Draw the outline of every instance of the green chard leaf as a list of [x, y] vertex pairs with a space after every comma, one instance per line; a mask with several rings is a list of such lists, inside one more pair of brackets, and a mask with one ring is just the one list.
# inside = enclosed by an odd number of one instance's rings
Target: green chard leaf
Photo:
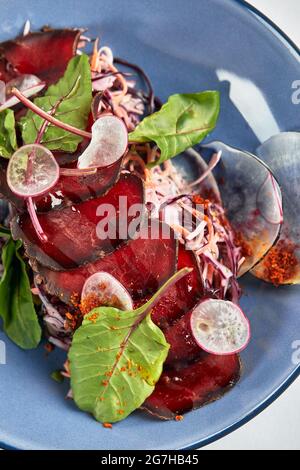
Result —
[[[63, 122], [82, 130], [86, 129], [92, 101], [92, 86], [89, 59], [87, 55], [83, 54], [71, 59], [64, 75], [57, 83], [49, 87], [43, 97], [39, 97], [34, 100], [34, 103], [46, 112], [50, 112], [58, 119]], [[41, 143], [51, 150], [62, 150], [68, 152], [72, 152], [76, 151], [78, 144], [82, 141], [82, 137], [75, 135], [53, 125], [49, 124], [45, 132]], [[34, 143], [37, 137], [38, 132], [44, 122], [45, 121], [30, 110], [25, 115], [20, 122], [22, 133], [22, 137], [25, 144]]]
[[190, 269], [185, 268], [174, 275], [157, 293], [151, 300], [137, 310], [124, 312], [112, 307], [98, 307], [85, 316], [82, 326], [75, 332], [69, 354], [71, 377], [71, 385], [75, 402], [81, 410], [91, 413], [98, 421], [112, 423], [122, 420], [141, 405], [152, 392], [162, 372], [164, 362], [168, 354], [169, 346], [162, 331], [151, 321], [151, 311], [154, 305], [161, 297], [167, 288], [188, 273]]
[[4, 272], [0, 282], [0, 316], [3, 320], [4, 331], [10, 338], [14, 342], [20, 347], [24, 349], [32, 349], [38, 346], [41, 339], [41, 329], [34, 306], [30, 287], [30, 283], [26, 269], [26, 265], [19, 252], [22, 245], [20, 241], [14, 242], [11, 237], [2, 250], [2, 261]]
[[14, 112], [10, 109], [4, 109], [0, 114], [0, 156], [6, 158], [10, 158], [14, 152], [17, 148], [17, 141], [16, 136], [15, 123]]
[[0, 237], [9, 238], [11, 237], [11, 232], [9, 228], [5, 227], [0, 224]]
[[220, 107], [220, 96], [218, 91], [206, 91], [192, 94], [178, 94], [172, 95], [159, 111], [145, 118], [128, 137], [131, 142], [155, 142], [161, 151], [161, 158], [154, 164], [160, 164], [202, 141], [215, 127], [219, 115]]

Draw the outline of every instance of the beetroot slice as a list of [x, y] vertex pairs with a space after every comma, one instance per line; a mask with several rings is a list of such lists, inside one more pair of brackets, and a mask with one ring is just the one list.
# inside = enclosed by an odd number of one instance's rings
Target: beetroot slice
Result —
[[185, 249], [183, 245], [179, 244], [178, 261], [178, 270], [187, 267], [193, 268], [193, 271], [182, 279], [169, 289], [160, 301], [154, 308], [152, 312], [152, 320], [164, 330], [167, 330], [172, 322], [181, 316], [192, 308], [203, 293], [203, 287], [198, 260], [193, 252]]
[[[120, 180], [105, 196], [93, 199], [89, 201], [40, 214], [39, 221], [49, 241], [43, 244], [37, 236], [28, 214], [25, 213], [16, 217], [12, 223], [12, 232], [15, 239], [21, 239], [24, 243], [28, 255], [47, 267], [54, 269], [69, 269], [94, 260], [111, 252], [124, 241], [128, 239], [128, 233], [120, 234], [118, 228], [113, 239], [99, 237], [99, 223], [106, 220], [107, 210], [105, 205], [109, 204], [115, 211], [116, 217], [112, 212], [108, 218], [111, 224], [117, 222], [122, 227], [127, 225], [134, 220], [141, 220], [140, 214], [130, 216], [124, 221], [120, 220], [124, 217], [124, 211], [120, 205], [120, 196], [126, 196], [128, 208], [135, 204], [144, 205], [144, 193], [143, 182], [138, 176], [127, 174], [121, 176]], [[96, 214], [101, 206], [103, 210], [102, 216]]]
[[13, 40], [9, 40], [0, 44], [0, 80], [6, 82], [20, 74], [33, 74], [45, 81], [48, 85], [57, 81], [63, 74], [70, 59], [75, 55], [81, 32], [80, 30], [60, 29], [41, 32], [36, 32], [23, 36], [18, 37]]
[[[119, 176], [122, 162], [122, 158], [111, 165], [104, 168], [99, 168], [95, 174], [83, 176], [61, 176], [57, 184], [50, 192], [43, 196], [38, 198], [33, 198], [39, 212], [43, 212], [65, 205], [69, 204], [69, 202], [76, 203], [82, 202], [105, 194], [116, 182]], [[76, 168], [76, 163], [72, 165], [64, 165], [64, 168]]]
[[[168, 239], [164, 239], [160, 234], [159, 238], [155, 239], [141, 237], [130, 241], [125, 245], [121, 246], [112, 253], [94, 262], [78, 268], [66, 271], [57, 272], [46, 268], [40, 265], [33, 266], [37, 273], [36, 280], [43, 283], [45, 288], [49, 294], [57, 296], [66, 303], [71, 302], [72, 298], [80, 296], [86, 280], [93, 274], [100, 271], [104, 271], [114, 276], [127, 290], [134, 300], [141, 299], [156, 292], [162, 284], [168, 280], [176, 271], [177, 263], [177, 241], [172, 231], [171, 235]], [[158, 225], [161, 229], [166, 225], [152, 219], [150, 223]], [[147, 226], [142, 229], [142, 235], [148, 230]]]
[[222, 356], [210, 355], [206, 353], [202, 352], [201, 357], [194, 363], [187, 365], [178, 364], [175, 368], [165, 370], [155, 388], [154, 392], [144, 403], [143, 408], [152, 414], [163, 419], [173, 419], [176, 415], [180, 415], [193, 409], [199, 408], [220, 398], [239, 381], [241, 367], [238, 355]]

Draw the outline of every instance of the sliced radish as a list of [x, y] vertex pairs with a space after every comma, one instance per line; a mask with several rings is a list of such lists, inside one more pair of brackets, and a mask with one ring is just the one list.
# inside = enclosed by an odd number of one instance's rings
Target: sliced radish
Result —
[[10, 160], [7, 170], [7, 181], [10, 188], [17, 196], [26, 198], [40, 196], [52, 188], [57, 182], [59, 178], [59, 166], [54, 157], [51, 151], [39, 144], [30, 144], [19, 148], [13, 155]]
[[76, 177], [85, 176], [89, 176], [97, 173], [97, 168], [88, 168], [84, 169], [72, 168], [60, 168], [60, 175], [63, 176]]
[[78, 163], [78, 168], [80, 169], [98, 167], [96, 168], [105, 167], [114, 163], [120, 159], [125, 154], [128, 143], [128, 134], [127, 129], [123, 121], [116, 117], [111, 115], [105, 115], [96, 120], [92, 127], [92, 139], [89, 145], [79, 158]]
[[259, 191], [257, 195], [257, 207], [264, 218], [268, 222], [275, 225], [283, 223], [283, 215], [282, 198], [280, 188], [277, 182], [271, 172], [266, 178]]
[[109, 306], [117, 308], [121, 310], [128, 311], [133, 310], [133, 304], [131, 296], [122, 284], [112, 275], [106, 272], [98, 272], [89, 277], [85, 283], [82, 291], [81, 300], [81, 307], [84, 313], [88, 313], [93, 309], [100, 306]]
[[193, 181], [190, 185], [190, 187], [199, 186], [212, 172], [216, 166], [217, 166], [221, 159], [222, 154], [222, 150], [221, 150], [218, 152], [213, 154], [213, 155], [207, 167], [207, 170], [203, 172], [203, 173], [197, 180]]
[[221, 355], [227, 355], [240, 352], [246, 348], [250, 340], [251, 335], [250, 324], [248, 320], [240, 308], [235, 304], [229, 301], [214, 299], [210, 299], [201, 302], [196, 306], [191, 315], [191, 329], [196, 342], [204, 350], [212, 354]]
[[17, 104], [20, 100], [15, 96], [11, 93], [14, 88], [16, 88], [21, 91], [24, 96], [28, 98], [38, 93], [45, 87], [46, 83], [42, 81], [34, 75], [24, 74], [26, 75], [21, 75], [10, 81], [6, 84], [5, 92], [6, 100], [1, 104], [0, 108], [0, 112]]

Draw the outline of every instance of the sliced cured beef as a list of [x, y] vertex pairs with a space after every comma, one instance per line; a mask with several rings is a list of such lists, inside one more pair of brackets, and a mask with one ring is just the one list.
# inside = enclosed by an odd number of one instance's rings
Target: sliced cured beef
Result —
[[231, 388], [236, 384], [240, 377], [240, 361], [238, 355], [220, 356], [212, 355], [202, 352], [201, 356], [193, 364], [178, 364], [173, 368], [165, 369], [153, 393], [144, 403], [143, 408], [152, 414], [163, 419], [172, 419], [176, 416], [205, 405], [220, 398]]
[[[57, 296], [63, 301], [67, 303], [71, 302], [73, 298], [80, 297], [86, 279], [96, 272], [103, 271], [107, 272], [114, 276], [128, 291], [134, 300], [141, 299], [156, 292], [162, 284], [168, 280], [176, 271], [177, 265], [177, 241], [172, 230], [169, 237], [165, 238], [160, 230], [157, 238], [151, 238], [148, 226], [144, 226], [140, 233], [139, 237], [118, 248], [112, 253], [94, 262], [78, 268], [60, 272], [51, 270], [39, 265], [33, 265], [34, 269], [37, 273], [36, 279], [39, 283], [43, 282], [44, 287], [49, 294]], [[151, 226], [155, 225], [162, 229], [166, 226], [151, 218]]]
[[190, 361], [198, 357], [201, 351], [201, 349], [194, 339], [191, 330], [190, 322], [191, 316], [192, 311], [188, 311], [170, 327], [164, 331], [167, 342], [170, 344], [170, 348], [168, 356], [165, 364], [171, 364], [177, 361]]
[[[73, 203], [77, 203], [103, 195], [113, 186], [119, 177], [122, 161], [120, 158], [118, 161], [104, 168], [99, 168], [95, 174], [83, 176], [61, 176], [57, 184], [52, 188], [50, 192], [38, 198], [35, 198], [34, 201], [39, 212], [43, 212], [66, 205], [71, 202]], [[71, 167], [69, 168], [76, 167], [76, 163], [72, 165], [64, 165], [64, 168]]]
[[70, 206], [40, 214], [39, 221], [48, 238], [48, 242], [42, 243], [36, 233], [30, 218], [27, 213], [16, 216], [12, 223], [12, 229], [13, 237], [23, 241], [28, 256], [35, 259], [43, 265], [52, 269], [60, 270], [73, 268], [97, 259], [114, 250], [122, 243], [135, 234], [143, 215], [135, 210], [135, 205], [138, 204], [139, 209], [143, 208], [144, 202], [144, 190], [142, 180], [137, 176], [129, 174], [124, 174], [113, 188], [104, 196]]
[[0, 44], [0, 80], [7, 82], [13, 78], [21, 74], [32, 74], [37, 76], [48, 84], [56, 82], [63, 74], [69, 61], [76, 53], [81, 31], [77, 29], [59, 29], [55, 30], [49, 30], [42, 32], [34, 32], [27, 35], [18, 37], [13, 40], [6, 41]]
[[152, 320], [164, 330], [167, 330], [172, 323], [195, 305], [203, 293], [203, 287], [198, 260], [194, 252], [186, 250], [184, 246], [180, 244], [179, 246], [178, 259], [178, 270], [188, 267], [194, 268], [192, 272], [183, 278], [168, 290], [157, 305], [154, 308], [152, 314]]

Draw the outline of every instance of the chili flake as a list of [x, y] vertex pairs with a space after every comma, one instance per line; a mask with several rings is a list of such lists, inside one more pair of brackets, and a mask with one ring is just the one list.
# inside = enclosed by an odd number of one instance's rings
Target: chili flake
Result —
[[298, 262], [297, 258], [295, 254], [295, 245], [291, 242], [287, 240], [280, 240], [275, 247], [272, 248], [263, 263], [264, 269], [264, 277], [275, 285], [277, 286], [291, 282], [296, 274], [298, 269]]

